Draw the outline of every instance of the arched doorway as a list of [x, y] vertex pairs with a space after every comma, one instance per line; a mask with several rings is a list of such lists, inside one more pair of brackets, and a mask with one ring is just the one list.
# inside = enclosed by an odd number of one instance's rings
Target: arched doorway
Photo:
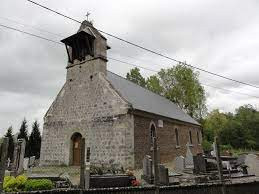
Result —
[[71, 138], [72, 150], [72, 160], [71, 164], [77, 166], [81, 165], [80, 164], [80, 152], [82, 135], [79, 133], [77, 132], [73, 134]]

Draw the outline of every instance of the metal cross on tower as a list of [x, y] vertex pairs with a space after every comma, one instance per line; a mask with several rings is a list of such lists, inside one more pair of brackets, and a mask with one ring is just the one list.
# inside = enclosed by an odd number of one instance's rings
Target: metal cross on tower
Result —
[[86, 18], [87, 16], [87, 21], [89, 21], [89, 15], [92, 13], [88, 12], [87, 11]]

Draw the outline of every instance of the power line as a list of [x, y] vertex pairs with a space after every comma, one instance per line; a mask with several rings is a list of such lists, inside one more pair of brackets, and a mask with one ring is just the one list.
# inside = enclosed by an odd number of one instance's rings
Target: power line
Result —
[[[111, 57], [107, 57], [108, 59], [122, 63], [136, 67], [147, 70], [149, 71], [158, 73], [159, 71], [152, 69], [137, 65], [136, 65], [132, 63], [127, 62], [117, 59]], [[231, 90], [226, 89], [219, 87], [206, 84], [205, 84], [201, 82], [200, 81], [201, 85], [214, 88], [217, 89], [223, 90], [226, 91], [233, 93], [236, 93], [241, 95], [245, 95], [250, 97], [257, 98], [259, 99], [259, 97], [257, 96], [255, 96], [239, 92], [238, 92]]]
[[[14, 28], [0, 24], [0, 26], [11, 30], [20, 32], [21, 33], [35, 37], [41, 39], [48, 41], [49, 41], [56, 44], [63, 45], [63, 43], [58, 42], [44, 37], [40, 36], [24, 31]], [[157, 73], [159, 72], [159, 71], [148, 68], [141, 66], [133, 64], [134, 63], [127, 62], [117, 59], [111, 57], [107, 57], [108, 59], [122, 63], [136, 67], [150, 71]], [[205, 84], [201, 83], [202, 85], [218, 89], [223, 90], [230, 92], [239, 94], [244, 95], [255, 98], [259, 98], [259, 97], [250, 95], [248, 94], [243, 93], [230, 90], [218, 87]]]
[[38, 31], [46, 33], [59, 37], [63, 37], [62, 35], [51, 32], [34, 26], [33, 25], [25, 24], [21, 22], [11, 19], [3, 17], [0, 17], [0, 19], [8, 21], [14, 23], [27, 27], [29, 27]]
[[254, 95], [247, 94], [240, 92], [235, 91], [226, 89], [224, 88], [219, 87], [206, 84], [202, 83], [200, 83], [204, 86], [205, 86], [217, 89], [224, 90], [228, 92], [237, 93], [238, 94], [247, 96], [255, 98], [259, 98], [258, 96], [254, 96]]
[[[198, 70], [221, 78], [241, 84], [245, 85], [259, 89], [259, 86], [258, 86], [231, 78], [215, 73], [201, 68], [195, 66], [179, 60], [173, 58], [158, 52], [132, 42], [109, 33], [99, 29], [96, 29], [100, 32], [114, 38], [131, 45], [141, 49], [159, 56], [184, 65]], [[48, 10], [64, 17], [73, 21], [81, 24], [82, 22], [59, 12], [57, 11], [42, 5], [31, 0], [26, 0], [36, 5]]]
[[0, 26], [11, 30], [20, 32], [24, 34], [25, 34], [38, 38], [51, 42], [58, 44], [63, 45], [63, 43], [58, 42], [44, 37], [37, 35], [24, 31], [20, 30], [16, 28], [11, 27], [4, 25], [0, 24]]

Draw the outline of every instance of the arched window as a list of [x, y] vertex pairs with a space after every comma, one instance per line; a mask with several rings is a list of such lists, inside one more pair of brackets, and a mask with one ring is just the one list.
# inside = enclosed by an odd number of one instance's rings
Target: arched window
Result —
[[199, 131], [197, 131], [197, 140], [198, 144], [200, 144], [200, 140]]
[[179, 146], [179, 137], [178, 130], [179, 129], [175, 128], [175, 132], [176, 142], [176, 146]]
[[156, 137], [156, 128], [154, 123], [152, 123], [150, 127], [150, 138], [151, 146], [153, 146], [153, 138]]
[[189, 142], [192, 146], [193, 143], [192, 138], [192, 133], [190, 129], [189, 134]]

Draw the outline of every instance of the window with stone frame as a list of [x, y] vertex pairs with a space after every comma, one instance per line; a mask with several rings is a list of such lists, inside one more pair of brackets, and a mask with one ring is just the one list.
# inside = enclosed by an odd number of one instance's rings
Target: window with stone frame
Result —
[[193, 131], [189, 130], [189, 142], [192, 146], [193, 143], [192, 136], [192, 132]]
[[153, 138], [156, 137], [156, 128], [154, 124], [152, 124], [150, 128], [150, 138], [151, 146], [153, 146]]
[[176, 142], [176, 146], [180, 146], [179, 139], [179, 137], [178, 128], [175, 128], [175, 134]]

